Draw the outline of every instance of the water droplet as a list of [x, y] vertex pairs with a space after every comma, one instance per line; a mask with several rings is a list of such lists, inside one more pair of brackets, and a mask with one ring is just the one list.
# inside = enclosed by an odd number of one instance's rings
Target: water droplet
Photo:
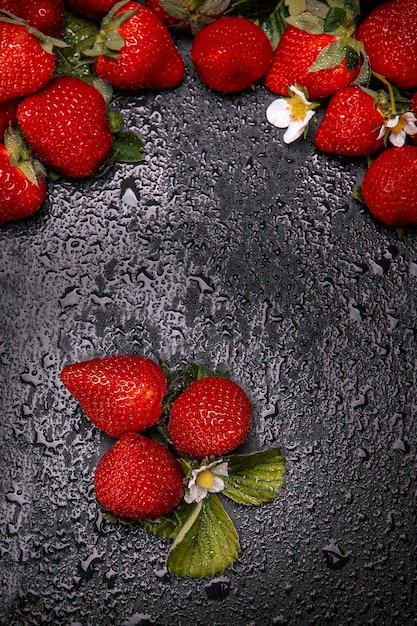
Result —
[[345, 553], [337, 544], [334, 539], [331, 539], [329, 543], [323, 548], [323, 552], [326, 560], [327, 565], [330, 569], [335, 570], [343, 568], [347, 563], [350, 557], [350, 553]]

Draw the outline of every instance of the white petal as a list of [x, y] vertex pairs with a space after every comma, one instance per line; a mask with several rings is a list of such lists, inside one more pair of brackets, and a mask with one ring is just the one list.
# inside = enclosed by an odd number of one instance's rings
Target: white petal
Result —
[[189, 505], [193, 502], [200, 502], [207, 494], [207, 489], [204, 488], [198, 485], [191, 485], [189, 493], [184, 494], [184, 499]]
[[393, 128], [398, 125], [399, 119], [399, 115], [397, 115], [386, 122], [386, 127], [389, 128]]
[[224, 462], [220, 464], [215, 468], [212, 471], [214, 475], [228, 476], [228, 463], [226, 462]]
[[291, 118], [290, 116], [292, 111], [291, 107], [285, 99], [279, 99], [272, 102], [267, 109], [266, 114], [267, 120], [273, 125], [279, 128], [287, 128], [291, 122]]
[[224, 488], [224, 481], [220, 478], [216, 476], [213, 476], [213, 482], [212, 487], [207, 490], [212, 493], [217, 493], [223, 490]]
[[404, 130], [408, 135], [412, 136], [417, 134], [417, 127], [415, 123], [411, 121], [405, 121], [404, 126]]
[[385, 124], [382, 125], [377, 138], [379, 140], [383, 138], [387, 129], [387, 128]]
[[397, 147], [401, 147], [403, 146], [405, 142], [406, 134], [403, 130], [399, 132], [391, 132], [389, 136], [390, 143], [394, 146]]
[[290, 90], [301, 98], [306, 105], [311, 104], [306, 98], [304, 92], [299, 89], [295, 86], [294, 85], [290, 87]]

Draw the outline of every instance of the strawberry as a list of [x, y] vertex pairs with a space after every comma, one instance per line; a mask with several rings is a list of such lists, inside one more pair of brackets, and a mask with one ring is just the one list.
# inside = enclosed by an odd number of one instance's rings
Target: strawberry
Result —
[[359, 44], [354, 38], [356, 13], [340, 7], [326, 8], [323, 3], [322, 13], [318, 15], [307, 11], [299, 15], [287, 18], [288, 23], [275, 50], [272, 63], [265, 77], [265, 85], [270, 91], [287, 96], [287, 88], [296, 85], [307, 90], [309, 101], [325, 98], [335, 93], [338, 89], [351, 83], [358, 75], [362, 64]]
[[63, 0], [68, 10], [84, 18], [97, 22], [101, 21], [105, 16], [120, 0]]
[[406, 145], [402, 147], [394, 147], [384, 150], [371, 164], [364, 176], [361, 188], [362, 199], [368, 207], [373, 216], [378, 220], [389, 226], [401, 227], [411, 225], [417, 225], [417, 187], [416, 183], [417, 175], [417, 146]]
[[314, 139], [315, 145], [324, 152], [347, 156], [361, 156], [371, 154], [383, 148], [384, 143], [382, 138], [378, 138], [379, 130], [385, 119], [383, 110], [386, 105], [385, 97], [381, 102], [381, 110], [378, 106], [378, 94], [357, 86], [348, 86], [340, 89], [331, 97]]
[[222, 18], [206, 26], [198, 32], [192, 43], [191, 58], [197, 73], [201, 80], [211, 88], [224, 93], [240, 91], [252, 85], [264, 76], [270, 65], [272, 58], [272, 46], [266, 34], [255, 24], [246, 18], [229, 16]]
[[155, 362], [142, 356], [132, 355], [111, 355], [68, 365], [61, 371], [61, 381], [68, 390], [79, 402], [83, 411], [94, 424], [109, 436], [116, 438], [129, 431], [139, 432], [148, 429], [158, 421], [162, 412], [162, 403], [166, 390], [166, 381], [163, 371]]
[[238, 447], [245, 440], [249, 433], [252, 419], [252, 405], [246, 393], [240, 386], [230, 379], [213, 376], [208, 376], [197, 380], [175, 399], [171, 407], [168, 428], [170, 438], [177, 451], [191, 458], [202, 459], [206, 457], [223, 455]]
[[0, 11], [0, 102], [4, 102], [12, 99], [30, 94], [40, 89], [50, 81], [54, 72], [56, 58], [53, 52], [53, 41], [28, 27], [23, 21], [8, 21], [9, 18], [1, 17]]
[[104, 98], [94, 87], [79, 78], [69, 76], [55, 77], [47, 86], [37, 93], [23, 99], [18, 107], [17, 113], [18, 121], [28, 143], [39, 160], [48, 168], [64, 176], [77, 177], [86, 177], [94, 174], [110, 154], [112, 143], [112, 135], [107, 116], [107, 108]]
[[417, 0], [386, 0], [374, 8], [358, 27], [356, 35], [358, 40], [364, 45], [367, 54], [373, 71], [381, 74], [400, 89], [413, 89], [417, 87], [417, 39], [416, 34], [417, 12]]
[[0, 103], [0, 140], [4, 139], [5, 130], [11, 126], [15, 126], [17, 122], [17, 107], [21, 99], [16, 98], [2, 103]]
[[180, 464], [173, 454], [158, 442], [136, 433], [125, 433], [101, 458], [97, 466], [94, 477], [94, 485], [97, 499], [103, 507], [118, 517], [128, 519], [155, 519], [172, 511], [179, 504], [184, 492], [184, 473]]
[[151, 10], [134, 2], [128, 1], [116, 6], [103, 20], [99, 34], [92, 49], [84, 53], [96, 58], [93, 66], [97, 74], [110, 84], [121, 89], [135, 90], [144, 89], [162, 89], [174, 87], [182, 81], [185, 71], [184, 63], [167, 28]]
[[63, 0], [0, 0], [0, 9], [5, 10], [26, 21], [30, 26], [51, 37], [60, 37], [62, 33], [64, 25], [64, 5]]
[[20, 133], [13, 130], [6, 130], [4, 139], [5, 143], [0, 145], [0, 224], [16, 220], [31, 215], [40, 209], [46, 197], [46, 190], [45, 173], [40, 163], [32, 159], [29, 151]]
[[170, 26], [174, 26], [177, 28], [190, 29], [194, 35], [202, 28], [215, 20], [220, 18], [231, 4], [230, 0], [145, 0], [145, 4], [157, 15], [162, 22]]

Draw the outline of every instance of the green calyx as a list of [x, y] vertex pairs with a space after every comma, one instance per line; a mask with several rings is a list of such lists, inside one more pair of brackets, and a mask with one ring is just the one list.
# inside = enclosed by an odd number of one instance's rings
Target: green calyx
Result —
[[11, 165], [20, 169], [29, 181], [34, 185], [39, 186], [39, 177], [45, 177], [46, 173], [45, 169], [39, 161], [33, 158], [31, 151], [26, 142], [20, 129], [18, 128], [8, 128], [5, 132], [4, 139], [4, 143], [9, 153], [9, 157]]
[[62, 40], [46, 35], [30, 25], [24, 20], [16, 16], [12, 13], [6, 10], [0, 9], [0, 21], [6, 22], [12, 24], [25, 27], [31, 35], [35, 37], [40, 43], [43, 49], [47, 52], [51, 54], [53, 53], [55, 48], [64, 48], [68, 45]]
[[194, 35], [203, 27], [214, 21], [214, 16], [224, 13], [229, 7], [232, 1], [228, 0], [161, 0], [161, 6], [168, 15], [178, 21], [177, 28], [191, 27], [191, 31]]
[[94, 42], [92, 47], [83, 51], [82, 53], [93, 60], [99, 56], [105, 56], [111, 58], [118, 58], [120, 51], [125, 44], [124, 38], [118, 31], [123, 24], [140, 10], [140, 6], [138, 3], [137, 8], [130, 10], [124, 11], [119, 15], [115, 14], [129, 2], [129, 0], [123, 0], [120, 2], [116, 3], [107, 15], [106, 15], [101, 23], [100, 29]]

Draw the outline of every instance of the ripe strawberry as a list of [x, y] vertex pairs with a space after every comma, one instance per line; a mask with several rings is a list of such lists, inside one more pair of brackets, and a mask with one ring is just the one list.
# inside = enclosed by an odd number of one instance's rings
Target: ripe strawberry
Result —
[[17, 107], [20, 101], [21, 100], [17, 98], [12, 100], [0, 103], [0, 140], [2, 141], [4, 137], [5, 132], [7, 128], [15, 126], [17, 122]]
[[182, 81], [185, 71], [184, 63], [167, 28], [151, 10], [134, 2], [127, 1], [120, 9], [116, 4], [115, 11], [111, 11], [104, 19], [97, 39], [92, 49], [85, 54], [96, 58], [93, 67], [98, 75], [115, 87], [132, 90], [145, 89], [162, 89], [174, 87]]
[[[383, 139], [378, 139], [379, 129], [384, 121], [384, 114], [378, 106], [378, 94], [374, 94], [357, 86], [348, 86], [340, 89], [332, 96], [325, 111], [324, 116], [316, 132], [314, 140], [317, 147], [325, 152], [348, 156], [362, 156], [376, 152], [384, 147]], [[381, 109], [385, 107], [386, 102], [384, 99], [381, 103]]]
[[63, 0], [0, 0], [0, 9], [5, 10], [26, 21], [30, 26], [51, 37], [60, 37], [64, 27], [64, 5]]
[[172, 405], [168, 425], [169, 435], [173, 444], [177, 451], [186, 456], [198, 459], [225, 454], [236, 448], [245, 440], [249, 433], [252, 419], [252, 405], [245, 391], [238, 385], [229, 379], [211, 376], [197, 380], [175, 399]]
[[104, 17], [120, 0], [64, 0], [67, 9], [80, 16], [96, 22], [101, 21]]
[[77, 177], [86, 177], [95, 173], [111, 152], [112, 134], [107, 117], [107, 108], [103, 97], [94, 87], [79, 78], [68, 76], [53, 78], [44, 89], [22, 100], [18, 107], [17, 114], [18, 120], [27, 141], [35, 154], [46, 167], [64, 176]]
[[53, 44], [49, 38], [40, 39], [31, 29], [20, 23], [11, 23], [0, 16], [0, 103], [32, 93], [40, 89], [49, 82], [52, 77], [55, 66], [55, 55], [53, 51]]
[[373, 9], [358, 27], [356, 37], [363, 44], [368, 55], [372, 70], [377, 73], [381, 74], [400, 89], [413, 89], [417, 87], [417, 39], [416, 34], [417, 12], [417, 0], [386, 0]]
[[394, 147], [384, 150], [372, 163], [364, 175], [361, 190], [363, 200], [374, 217], [389, 226], [400, 227], [410, 225], [417, 225], [417, 187], [416, 183], [417, 175], [417, 146]]
[[46, 197], [46, 189], [45, 174], [41, 164], [33, 160], [28, 149], [19, 133], [11, 130], [6, 130], [4, 139], [5, 143], [0, 145], [0, 224], [16, 220], [31, 215], [40, 209]]
[[64, 385], [80, 404], [83, 411], [94, 424], [109, 436], [116, 438], [129, 431], [136, 432], [146, 430], [155, 424], [161, 416], [163, 399], [166, 391], [166, 379], [161, 369], [155, 362], [142, 356], [132, 355], [111, 355], [68, 365], [61, 371], [61, 380]]
[[118, 517], [128, 519], [155, 519], [170, 512], [179, 504], [184, 492], [184, 473], [178, 460], [163, 445], [140, 434], [134, 433], [126, 433], [102, 456], [95, 471], [94, 484], [97, 499], [103, 507]]
[[199, 78], [211, 88], [224, 93], [240, 91], [252, 85], [264, 76], [270, 65], [272, 58], [272, 47], [267, 35], [255, 24], [244, 17], [222, 17], [222, 18], [206, 26], [198, 32], [192, 43], [191, 58]]
[[360, 49], [358, 43], [353, 37], [357, 15], [346, 9], [332, 7], [325, 15], [319, 17], [308, 12], [288, 19], [288, 23], [277, 45], [271, 66], [265, 78], [265, 85], [270, 91], [286, 96], [288, 87], [296, 85], [307, 90], [309, 100], [316, 100], [330, 96], [340, 88], [349, 84], [358, 76], [361, 66]]

